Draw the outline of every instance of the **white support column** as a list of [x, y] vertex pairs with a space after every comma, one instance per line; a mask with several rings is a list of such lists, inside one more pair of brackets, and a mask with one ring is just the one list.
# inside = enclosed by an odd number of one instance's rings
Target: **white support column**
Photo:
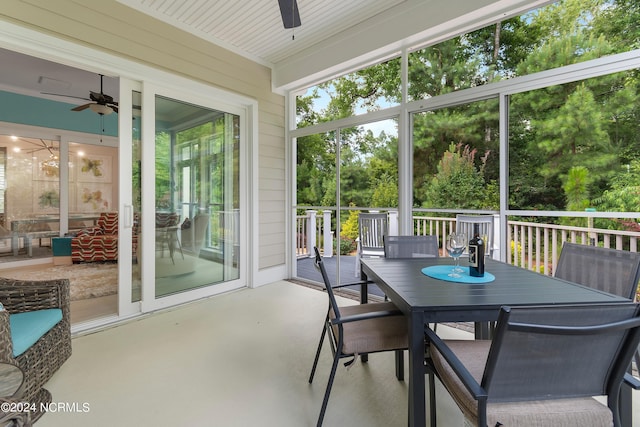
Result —
[[309, 257], [314, 257], [315, 255], [312, 248], [316, 246], [316, 235], [317, 231], [316, 222], [316, 216], [317, 212], [314, 210], [307, 210], [306, 213], [308, 218], [307, 223], [307, 228], [306, 233], [307, 243], [306, 247]]
[[324, 253], [324, 257], [333, 257], [333, 234], [331, 228], [331, 210], [323, 210], [323, 221]]

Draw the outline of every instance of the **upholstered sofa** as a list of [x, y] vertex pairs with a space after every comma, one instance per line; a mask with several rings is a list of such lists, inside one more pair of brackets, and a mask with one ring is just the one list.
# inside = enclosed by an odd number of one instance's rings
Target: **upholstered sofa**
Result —
[[0, 362], [17, 365], [22, 369], [24, 376], [24, 383], [18, 397], [21, 402], [28, 402], [36, 410], [30, 414], [34, 421], [41, 416], [41, 403], [49, 403], [52, 399], [51, 395], [43, 386], [71, 355], [70, 310], [70, 284], [68, 279], [60, 279], [45, 281], [26, 281], [14, 279], [0, 278], [0, 352]]

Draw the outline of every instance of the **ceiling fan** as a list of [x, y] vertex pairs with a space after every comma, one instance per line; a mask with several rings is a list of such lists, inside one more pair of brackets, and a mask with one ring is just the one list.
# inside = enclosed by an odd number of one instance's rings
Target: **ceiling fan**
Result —
[[46, 141], [41, 138], [32, 140], [23, 138], [19, 138], [19, 140], [25, 143], [31, 144], [35, 146], [34, 148], [28, 150], [27, 153], [31, 154], [39, 151], [46, 150], [49, 152], [50, 156], [58, 156], [53, 152], [58, 152], [59, 148], [55, 145], [54, 145], [52, 141]]
[[297, 0], [278, 0], [283, 23], [285, 29], [293, 28], [301, 26], [301, 22], [297, 2]]
[[108, 95], [103, 92], [103, 81], [104, 75], [100, 74], [100, 92], [90, 91], [89, 98], [78, 97], [74, 96], [51, 93], [42, 93], [44, 94], [68, 97], [92, 101], [92, 102], [77, 106], [71, 109], [73, 111], [82, 111], [88, 108], [102, 116], [110, 114], [114, 112], [118, 114], [118, 103], [114, 100], [112, 96]]

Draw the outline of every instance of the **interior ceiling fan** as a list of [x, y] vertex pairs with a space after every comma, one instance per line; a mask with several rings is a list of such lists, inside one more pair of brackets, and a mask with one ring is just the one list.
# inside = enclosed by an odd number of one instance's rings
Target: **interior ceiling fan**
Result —
[[73, 111], [82, 111], [88, 108], [100, 115], [107, 115], [113, 112], [118, 113], [118, 103], [114, 100], [112, 96], [108, 95], [103, 92], [103, 80], [104, 76], [100, 73], [100, 92], [90, 91], [89, 98], [86, 98], [54, 93], [42, 93], [44, 94], [69, 97], [69, 98], [73, 98], [87, 100], [92, 102], [77, 106], [71, 109]]
[[58, 152], [59, 148], [55, 145], [54, 145], [52, 141], [46, 141], [43, 139], [38, 139], [30, 140], [32, 139], [19, 138], [20, 141], [30, 144], [34, 145], [35, 147], [26, 151], [30, 154], [40, 151], [45, 150], [49, 152], [50, 156], [58, 156], [53, 152]]
[[284, 28], [287, 29], [293, 28], [301, 26], [301, 22], [297, 2], [297, 0], [279, 0], [279, 6], [283, 22]]

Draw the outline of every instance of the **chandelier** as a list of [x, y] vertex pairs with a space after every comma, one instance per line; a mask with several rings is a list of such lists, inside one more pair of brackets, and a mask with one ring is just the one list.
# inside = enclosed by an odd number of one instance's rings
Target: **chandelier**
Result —
[[51, 154], [49, 158], [40, 162], [40, 167], [42, 172], [48, 177], [59, 177], [59, 161], [58, 156]]

